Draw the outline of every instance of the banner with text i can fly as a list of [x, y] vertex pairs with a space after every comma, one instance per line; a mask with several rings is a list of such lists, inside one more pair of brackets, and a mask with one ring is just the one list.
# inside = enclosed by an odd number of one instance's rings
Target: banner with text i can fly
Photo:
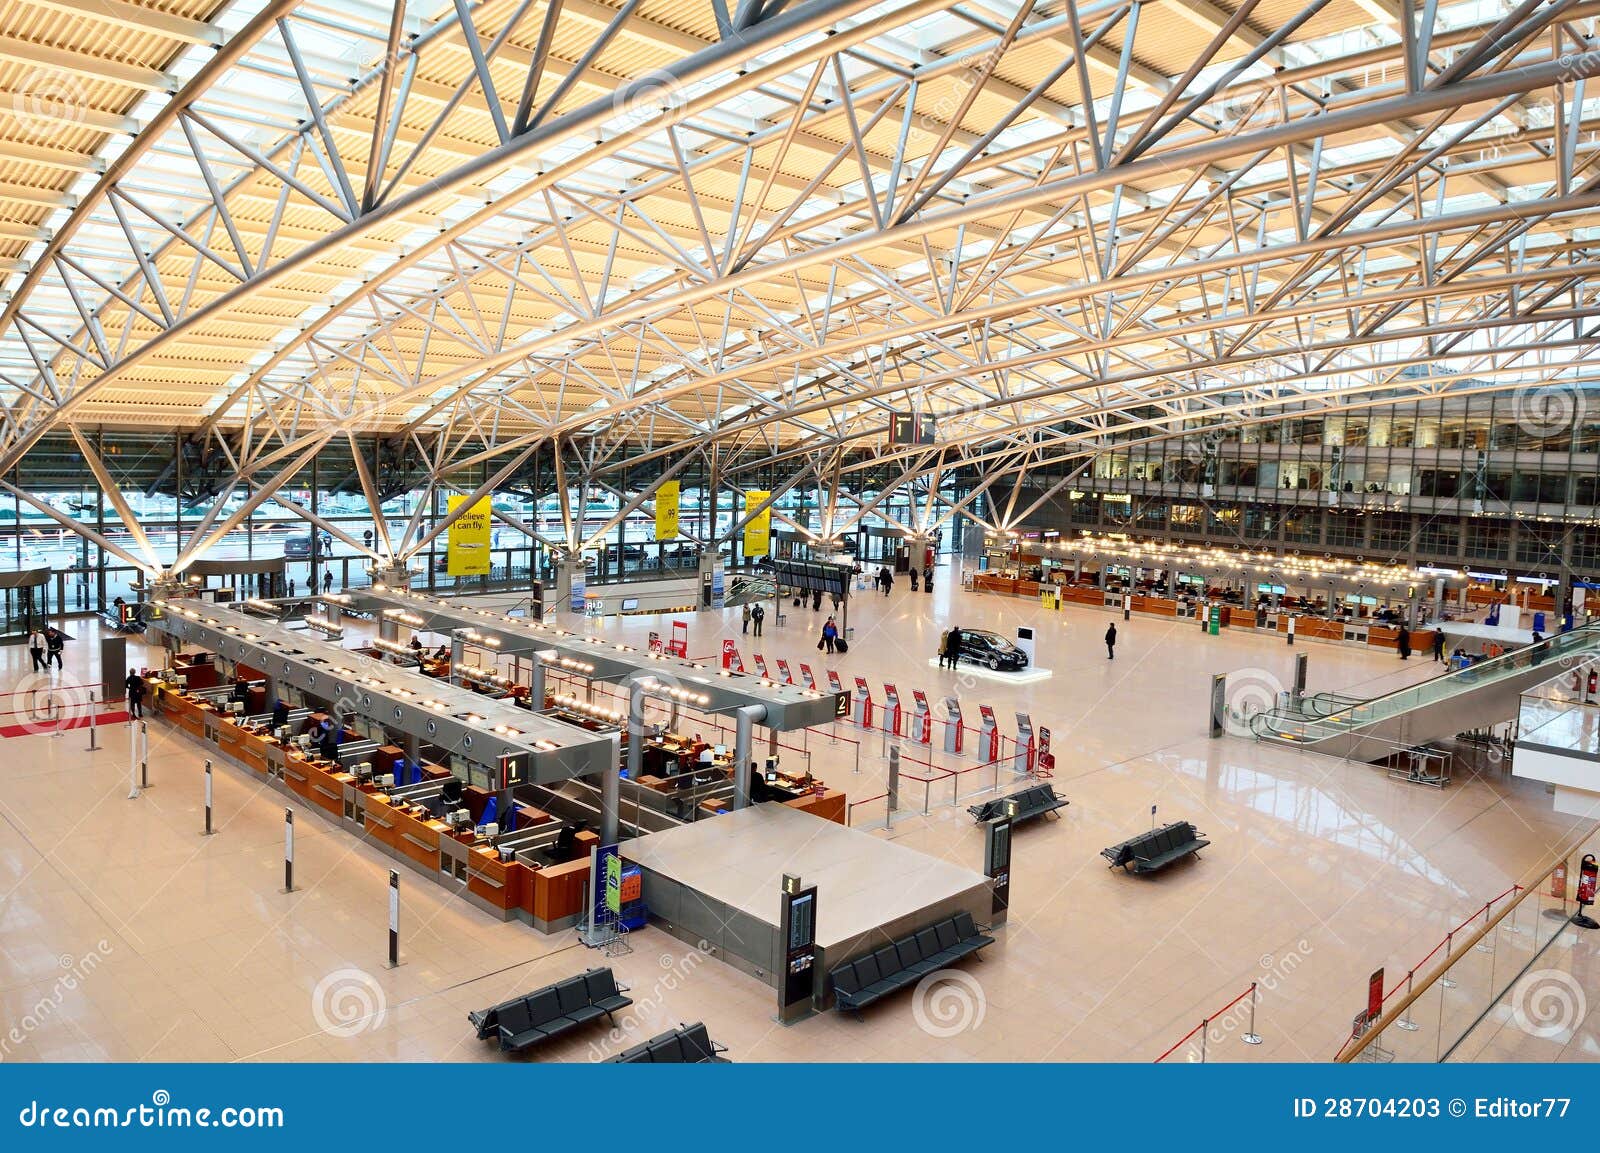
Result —
[[769, 491], [749, 490], [744, 495], [744, 513], [749, 519], [745, 525], [743, 535], [743, 554], [747, 558], [769, 555], [770, 549], [771, 507], [763, 508], [759, 515], [749, 516], [752, 510], [759, 508], [767, 502], [770, 495]]
[[655, 502], [655, 540], [660, 541], [674, 540], [679, 534], [680, 481], [665, 481], [658, 487]]
[[[453, 576], [489, 575], [491, 569], [491, 500], [486, 495], [461, 514], [449, 527], [447, 547], [447, 574]], [[466, 496], [453, 494], [448, 497], [447, 511], [452, 514], [467, 500]]]

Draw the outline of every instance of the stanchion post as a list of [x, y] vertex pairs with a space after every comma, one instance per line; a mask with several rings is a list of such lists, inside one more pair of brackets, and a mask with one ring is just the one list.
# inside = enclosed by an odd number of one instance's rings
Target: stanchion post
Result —
[[130, 790], [128, 794], [128, 799], [136, 799], [140, 796], [138, 769], [138, 736], [137, 727], [130, 723], [129, 730], [129, 780]]
[[388, 963], [391, 968], [398, 966], [399, 915], [400, 904], [399, 899], [399, 876], [397, 871], [389, 870], [389, 923], [388, 946]]
[[1206, 1062], [1207, 1048], [1207, 1035], [1209, 1031], [1209, 1018], [1203, 1018], [1201, 1028], [1201, 1038], [1200, 1061], [1202, 1064]]
[[[1395, 1023], [1396, 1027], [1404, 1031], [1413, 1032], [1419, 1028], [1418, 1024], [1410, 1019], [1410, 1004], [1408, 1003], [1399, 1019]], [[1413, 988], [1414, 980], [1414, 970], [1408, 972], [1406, 983], [1406, 998], [1409, 1003]]]
[[213, 821], [213, 767], [211, 759], [206, 759], [204, 766], [204, 794], [205, 824], [204, 835], [210, 836], [214, 834]]
[[89, 718], [90, 740], [88, 751], [97, 751], [98, 747], [97, 740], [97, 726], [96, 722], [95, 695], [92, 689], [89, 694]]
[[141, 720], [139, 724], [140, 764], [140, 780], [141, 788], [149, 788], [148, 775], [148, 735], [146, 722]]
[[1439, 982], [1442, 988], [1449, 989], [1457, 987], [1456, 983], [1448, 977], [1448, 967], [1451, 962], [1451, 955], [1453, 948], [1453, 931], [1447, 934], [1445, 948], [1445, 960], [1446, 968]]
[[1256, 1031], [1256, 1009], [1258, 998], [1258, 985], [1253, 980], [1250, 990], [1250, 1021], [1248, 1029], [1242, 1036], [1242, 1041], [1249, 1045], [1258, 1045], [1262, 1044], [1262, 1039]]
[[294, 892], [293, 879], [294, 851], [294, 821], [292, 809], [285, 808], [285, 843], [284, 856], [285, 878], [285, 892], [290, 893]]

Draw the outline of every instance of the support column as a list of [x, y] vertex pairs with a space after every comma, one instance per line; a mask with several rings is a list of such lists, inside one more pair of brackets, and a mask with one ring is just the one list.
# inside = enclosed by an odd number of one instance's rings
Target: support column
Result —
[[530, 655], [530, 699], [534, 712], [543, 712], [545, 708], [546, 688], [545, 662], [559, 659], [559, 653], [555, 650], [538, 650]]
[[751, 761], [753, 749], [753, 725], [766, 718], [765, 706], [749, 705], [740, 707], [735, 714], [736, 724], [734, 758], [734, 790], [733, 808], [740, 809], [750, 805], [751, 777]]
[[637, 782], [642, 772], [642, 755], [645, 733], [643, 706], [648, 687], [644, 681], [634, 680], [629, 685], [629, 698], [627, 727], [628, 739], [626, 754], [629, 779]]
[[[608, 768], [602, 775], [600, 804], [601, 810], [601, 845], [614, 845], [618, 843], [620, 820], [620, 734], [614, 734], [612, 738], [613, 744], [613, 754]], [[591, 901], [595, 900], [591, 893]]]

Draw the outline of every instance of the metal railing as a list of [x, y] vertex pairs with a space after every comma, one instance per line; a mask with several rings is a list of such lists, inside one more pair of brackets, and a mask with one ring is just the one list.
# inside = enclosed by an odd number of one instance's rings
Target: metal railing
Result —
[[1349, 1036], [1334, 1058], [1338, 1062], [1440, 1062], [1448, 1059], [1469, 1034], [1566, 930], [1577, 908], [1573, 895], [1582, 856], [1600, 845], [1600, 827], [1596, 825], [1455, 928], [1430, 954], [1383, 995], [1383, 1013], [1374, 1021], [1359, 1014]]
[[1276, 710], [1256, 714], [1249, 723], [1257, 737], [1276, 737], [1304, 741], [1314, 741], [1344, 734], [1493, 683], [1534, 668], [1549, 664], [1551, 677], [1561, 673], [1560, 660], [1600, 651], [1600, 624], [1591, 624], [1543, 641], [1359, 703], [1312, 720]]

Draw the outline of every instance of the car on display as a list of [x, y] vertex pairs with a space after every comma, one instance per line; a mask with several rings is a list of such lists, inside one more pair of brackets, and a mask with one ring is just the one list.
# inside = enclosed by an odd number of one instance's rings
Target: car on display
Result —
[[1019, 671], [1028, 665], [1027, 655], [1014, 644], [998, 634], [987, 630], [963, 628], [962, 633], [961, 659], [971, 663], [982, 665], [993, 671]]

